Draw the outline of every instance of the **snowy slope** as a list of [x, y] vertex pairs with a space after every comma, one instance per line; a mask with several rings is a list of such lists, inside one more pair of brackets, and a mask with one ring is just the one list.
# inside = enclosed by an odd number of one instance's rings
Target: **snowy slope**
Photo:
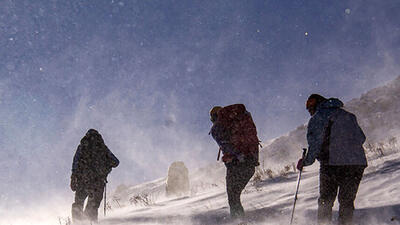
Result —
[[[224, 185], [212, 187], [206, 187], [201, 191], [193, 194], [189, 197], [167, 199], [159, 194], [152, 204], [147, 206], [139, 205], [130, 205], [120, 208], [114, 204], [110, 216], [102, 220], [101, 224], [119, 224], [123, 225], [132, 224], [234, 224], [240, 221], [230, 221]], [[361, 184], [356, 202], [355, 218], [358, 224], [400, 224], [400, 190], [398, 186], [400, 179], [400, 153], [395, 153], [390, 155], [370, 161], [371, 166], [367, 169]], [[294, 193], [296, 185], [297, 174], [292, 172], [285, 177], [279, 177], [271, 179], [265, 179], [255, 184], [251, 181], [242, 195], [242, 201], [246, 211], [248, 224], [288, 224], [292, 207]], [[296, 224], [313, 224], [316, 219], [316, 212], [318, 192], [318, 164], [307, 169], [303, 174], [296, 209], [295, 218]], [[146, 192], [149, 185], [142, 185], [135, 188], [136, 192]], [[334, 212], [337, 217], [337, 203], [335, 203]], [[158, 185], [160, 180], [154, 182], [154, 186]], [[129, 195], [121, 196], [127, 198]]]

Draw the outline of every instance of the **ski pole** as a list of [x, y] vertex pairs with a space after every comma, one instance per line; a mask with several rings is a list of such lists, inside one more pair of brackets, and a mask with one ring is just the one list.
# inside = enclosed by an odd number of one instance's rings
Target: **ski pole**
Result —
[[105, 186], [104, 184], [104, 217], [106, 217], [106, 195], [107, 189], [106, 188], [108, 181], [107, 183], [107, 179], [105, 179], [104, 182]]
[[[294, 218], [295, 206], [296, 204], [298, 191], [301, 178], [302, 170], [304, 168], [301, 168], [301, 169], [298, 176], [296, 190], [294, 198], [294, 202], [292, 211], [291, 216], [290, 225], [292, 225], [293, 219]], [[303, 148], [302, 160], [303, 159], [304, 161], [304, 157], [305, 159], [307, 149]]]

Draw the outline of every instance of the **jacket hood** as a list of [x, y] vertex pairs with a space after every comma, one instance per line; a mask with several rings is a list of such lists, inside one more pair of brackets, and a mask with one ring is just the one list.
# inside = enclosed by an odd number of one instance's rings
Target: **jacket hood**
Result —
[[329, 98], [329, 99], [321, 103], [318, 107], [319, 108], [340, 108], [344, 106], [343, 102], [336, 98]]
[[80, 143], [85, 146], [88, 146], [89, 144], [94, 146], [97, 145], [104, 145], [104, 139], [103, 141], [102, 137], [98, 131], [93, 129], [89, 129], [84, 137], [82, 138]]

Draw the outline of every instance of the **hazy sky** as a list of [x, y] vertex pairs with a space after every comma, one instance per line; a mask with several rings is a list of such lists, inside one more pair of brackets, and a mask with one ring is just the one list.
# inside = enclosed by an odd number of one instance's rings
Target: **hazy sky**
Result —
[[163, 0], [85, 0], [42, 0], [0, 0], [0, 191], [0, 206], [14, 206], [42, 192], [41, 199], [51, 198], [52, 192], [68, 196], [74, 194], [68, 189], [72, 157], [81, 138], [90, 127], [99, 130], [109, 147], [121, 161], [121, 165], [110, 176], [111, 185], [139, 183], [166, 175], [168, 165], [175, 160], [184, 160], [191, 169], [215, 161], [218, 149], [208, 133], [210, 126], [208, 111], [214, 105], [244, 103], [252, 114], [258, 129], [260, 139], [264, 141], [282, 135], [309, 119], [303, 105], [307, 96], [314, 92], [349, 100], [400, 75], [400, 0], [356, 0], [338, 1], [316, 0], [220, 0], [207, 1]]

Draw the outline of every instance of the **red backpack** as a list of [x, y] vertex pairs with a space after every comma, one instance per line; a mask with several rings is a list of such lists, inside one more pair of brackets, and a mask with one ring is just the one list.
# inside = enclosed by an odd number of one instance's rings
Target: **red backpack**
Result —
[[253, 121], [250, 113], [248, 112], [243, 104], [235, 104], [233, 105], [226, 106], [219, 110], [217, 115], [218, 123], [223, 124], [224, 128], [230, 131], [230, 141], [234, 148], [240, 151], [246, 156], [250, 154], [250, 153], [258, 155], [258, 149], [260, 142], [257, 136], [256, 126]]

